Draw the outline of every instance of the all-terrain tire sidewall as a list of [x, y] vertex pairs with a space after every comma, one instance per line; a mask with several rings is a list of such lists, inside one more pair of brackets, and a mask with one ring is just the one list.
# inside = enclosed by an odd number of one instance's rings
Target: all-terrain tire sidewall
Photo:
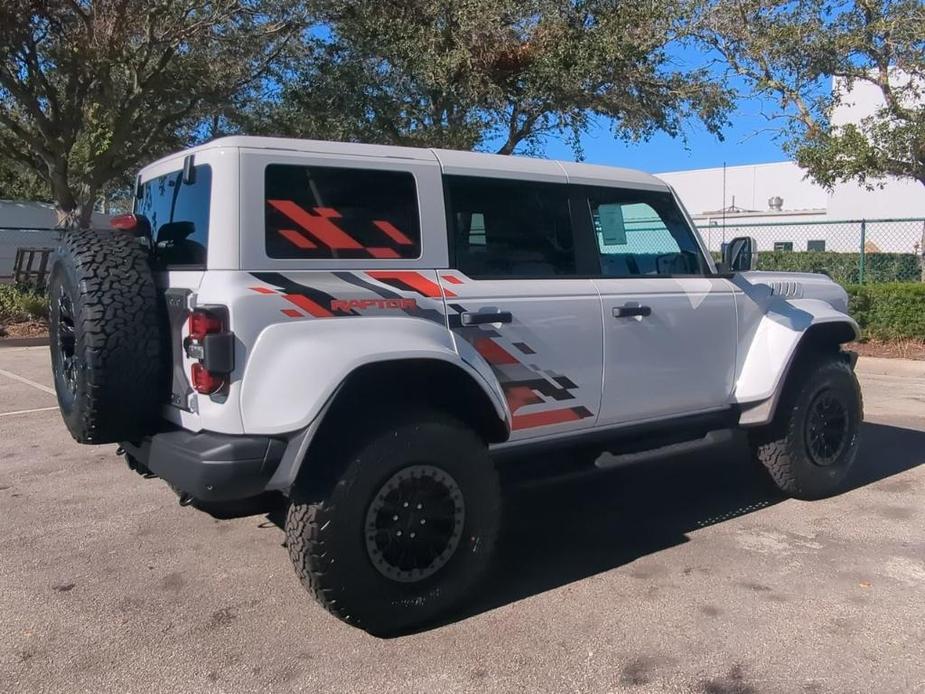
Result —
[[[53, 265], [48, 285], [49, 305], [50, 343], [52, 374], [60, 411], [67, 427], [71, 431], [80, 430], [84, 425], [81, 420], [85, 411], [78, 404], [86, 399], [86, 380], [78, 378], [76, 382], [76, 389], [73, 393], [65, 381], [62, 351], [57, 329], [60, 320], [59, 309], [59, 297], [64, 293], [70, 300], [75, 316], [81, 314], [80, 299], [81, 299], [72, 263], [56, 261]], [[85, 353], [84, 336], [83, 331], [75, 331], [74, 339], [75, 343], [74, 350], [78, 370], [84, 369], [80, 356]]]
[[[843, 491], [847, 484], [858, 452], [859, 433], [863, 415], [861, 392], [856, 378], [850, 367], [840, 355], [819, 357], [807, 363], [795, 375], [797, 379], [793, 384], [788, 384], [788, 390], [774, 425], [753, 437], [753, 444], [756, 455], [779, 488], [786, 494], [795, 498], [811, 500], [827, 497]], [[847, 434], [849, 441], [834, 463], [827, 465], [817, 465], [812, 459], [807, 448], [806, 428], [811, 406], [817, 395], [824, 391], [832, 393], [844, 404], [848, 420]]]
[[[336, 616], [379, 636], [396, 634], [426, 624], [460, 603], [485, 572], [494, 546], [500, 521], [500, 493], [496, 472], [484, 444], [475, 433], [454, 420], [425, 414], [390, 428], [359, 446], [325, 498], [311, 503], [294, 498], [287, 520], [287, 538], [290, 555], [303, 584]], [[460, 543], [448, 563], [431, 576], [418, 582], [403, 583], [386, 578], [371, 562], [364, 540], [366, 513], [375, 494], [389, 478], [404, 467], [419, 464], [433, 465], [450, 474], [463, 492], [465, 515]]]
[[[54, 256], [49, 283], [50, 348], [54, 382], [62, 416], [69, 431], [78, 442], [95, 444], [135, 440], [147, 433], [156, 421], [166, 394], [167, 354], [166, 323], [147, 253], [136, 238], [125, 232], [102, 230], [75, 230], [65, 232]], [[74, 329], [75, 388], [72, 393], [65, 381], [62, 365], [63, 357], [58, 335], [60, 316], [58, 299], [63, 292], [70, 300]]]

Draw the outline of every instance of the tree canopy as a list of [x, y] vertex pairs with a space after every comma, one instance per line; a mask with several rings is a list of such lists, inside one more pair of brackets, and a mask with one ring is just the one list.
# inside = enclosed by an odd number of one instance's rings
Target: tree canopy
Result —
[[5, 0], [0, 6], [0, 156], [32, 173], [47, 188], [57, 204], [64, 223], [86, 225], [101, 190], [129, 174], [141, 163], [195, 139], [206, 118], [219, 116], [265, 75], [297, 28], [291, 28], [289, 7], [283, 2], [263, 3], [258, 0]]
[[[777, 100], [778, 109], [774, 116], [787, 149], [817, 182], [829, 187], [838, 181], [855, 180], [869, 184], [887, 175], [916, 180], [925, 185], [925, 7], [920, 0], [862, 0], [834, 3], [828, 0], [716, 0], [699, 13], [693, 28], [708, 45], [720, 53], [732, 71], [745, 78], [754, 94]], [[855, 100], [852, 89], [871, 88], [883, 103], [857, 122], [840, 122], [837, 110]]]
[[490, 149], [507, 154], [536, 146], [546, 134], [564, 134], [575, 142], [596, 115], [610, 122], [617, 137], [643, 140], [658, 130], [680, 136], [691, 120], [700, 120], [711, 132], [719, 133], [729, 106], [728, 92], [703, 69], [681, 69], [673, 66], [668, 47], [686, 38], [687, 17], [684, 4], [678, 0], [627, 2], [623, 0], [317, 0], [311, 4], [316, 25], [277, 102], [262, 110], [258, 127], [265, 131], [292, 135], [464, 149]]

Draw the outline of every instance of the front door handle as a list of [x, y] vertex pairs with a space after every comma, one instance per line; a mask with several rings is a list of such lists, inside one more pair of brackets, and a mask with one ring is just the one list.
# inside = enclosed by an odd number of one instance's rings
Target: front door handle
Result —
[[635, 316], [646, 317], [652, 314], [651, 306], [632, 306], [627, 305], [612, 308], [612, 314], [614, 318], [635, 317]]
[[499, 323], [512, 323], [512, 313], [504, 311], [496, 311], [494, 312], [464, 312], [460, 314], [461, 325], [466, 326]]

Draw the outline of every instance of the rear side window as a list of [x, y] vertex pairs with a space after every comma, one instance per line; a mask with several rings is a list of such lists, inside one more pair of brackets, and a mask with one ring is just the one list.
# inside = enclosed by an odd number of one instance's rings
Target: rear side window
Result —
[[698, 244], [679, 209], [670, 194], [643, 191], [610, 189], [596, 189], [589, 193], [590, 209], [597, 239], [602, 275], [606, 277], [621, 277], [675, 275], [700, 275], [706, 271]]
[[446, 176], [443, 181], [448, 202], [456, 268], [472, 277], [509, 278], [526, 277], [539, 278], [576, 275], [576, 264], [566, 185], [458, 176]]
[[156, 262], [159, 267], [205, 267], [207, 250], [211, 189], [211, 167], [207, 165], [194, 166], [192, 182], [183, 184], [181, 171], [165, 175], [148, 181], [141, 186], [140, 194], [135, 206], [135, 214], [144, 217], [148, 224]]
[[421, 249], [416, 187], [413, 175], [407, 172], [294, 165], [268, 165], [265, 172], [265, 249], [268, 257], [284, 259], [411, 259], [420, 257]]

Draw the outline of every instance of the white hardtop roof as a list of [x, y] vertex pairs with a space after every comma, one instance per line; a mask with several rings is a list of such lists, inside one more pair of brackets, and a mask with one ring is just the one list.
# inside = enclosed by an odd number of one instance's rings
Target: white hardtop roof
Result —
[[251, 136], [228, 136], [170, 155], [152, 163], [149, 167], [180, 157], [214, 148], [241, 148], [311, 153], [339, 154], [424, 161], [438, 161], [446, 174], [482, 176], [536, 180], [561, 180], [563, 172], [571, 183], [595, 185], [624, 186], [666, 191], [670, 187], [663, 181], [650, 174], [632, 169], [509, 155], [503, 155], [464, 151], [301, 139]]

